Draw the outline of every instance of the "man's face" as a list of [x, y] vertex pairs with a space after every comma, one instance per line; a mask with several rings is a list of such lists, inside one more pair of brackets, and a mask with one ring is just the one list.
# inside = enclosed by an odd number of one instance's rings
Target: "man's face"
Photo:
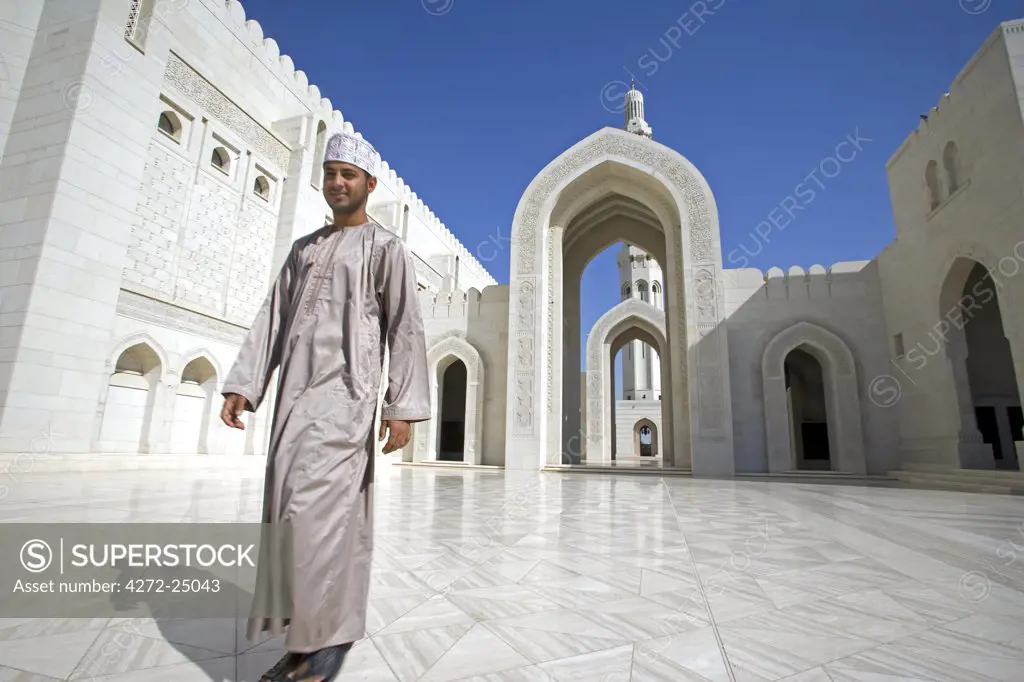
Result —
[[373, 191], [376, 185], [376, 178], [370, 177], [360, 168], [351, 164], [337, 161], [330, 161], [325, 164], [323, 192], [328, 205], [335, 211], [346, 213], [357, 211], [365, 205], [369, 193]]

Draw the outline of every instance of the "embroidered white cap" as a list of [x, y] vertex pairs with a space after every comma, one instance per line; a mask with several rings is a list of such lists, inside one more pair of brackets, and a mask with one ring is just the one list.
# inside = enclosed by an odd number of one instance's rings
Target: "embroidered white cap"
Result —
[[367, 141], [357, 134], [343, 132], [339, 132], [332, 135], [328, 140], [325, 147], [324, 162], [337, 161], [352, 164], [364, 170], [372, 176], [376, 177], [379, 173], [380, 161], [380, 156], [376, 149]]

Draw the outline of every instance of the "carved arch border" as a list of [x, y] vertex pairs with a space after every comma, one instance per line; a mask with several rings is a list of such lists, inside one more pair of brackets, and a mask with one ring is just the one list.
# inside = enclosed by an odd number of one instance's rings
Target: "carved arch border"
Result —
[[[599, 318], [590, 331], [587, 342], [587, 393], [586, 397], [587, 411], [586, 439], [587, 464], [604, 464], [611, 461], [612, 434], [611, 348], [616, 338], [632, 327], [637, 327], [651, 335], [659, 346], [659, 351], [663, 351], [667, 344], [665, 312], [635, 298], [622, 301]], [[662, 410], [671, 415], [673, 395], [669, 392], [663, 392], [663, 401], [668, 403]], [[660, 433], [663, 447], [667, 451], [670, 440], [666, 429]]]
[[467, 340], [462, 332], [449, 332], [435, 340], [427, 352], [427, 362], [430, 381], [431, 418], [417, 426], [413, 457], [415, 461], [437, 461], [438, 455], [437, 446], [439, 422], [439, 376], [443, 363], [447, 360], [461, 360], [467, 368], [465, 433], [463, 462], [478, 465], [482, 463], [483, 426], [485, 387], [485, 371], [481, 355], [474, 345]]
[[844, 340], [835, 333], [813, 322], [799, 321], [778, 332], [766, 345], [762, 356], [761, 367], [765, 413], [765, 431], [769, 473], [782, 473], [794, 470], [790, 429], [788, 398], [786, 392], [784, 362], [790, 352], [801, 347], [808, 347], [821, 365], [824, 382], [829, 445], [833, 471], [858, 474], [866, 473], [865, 445], [860, 402], [857, 366], [853, 352]]
[[[556, 363], [553, 341], [557, 290], [555, 269], [558, 238], [549, 221], [554, 202], [568, 183], [604, 161], [616, 161], [647, 172], [671, 194], [683, 224], [670, 226], [666, 236], [667, 263], [663, 264], [666, 280], [671, 274], [673, 285], [665, 290], [684, 300], [665, 301], [678, 311], [670, 336], [671, 376], [683, 384], [672, 414], [677, 427], [686, 437], [679, 449], [688, 465], [695, 446], [694, 425], [700, 438], [724, 446], [723, 451], [731, 450], [731, 423], [725, 331], [721, 328], [722, 304], [720, 287], [721, 253], [717, 208], [708, 183], [688, 159], [667, 147], [614, 128], [604, 128], [566, 151], [547, 166], [528, 186], [517, 208], [513, 224], [510, 285], [506, 461], [528, 440], [541, 452], [540, 466], [558, 458], [560, 423], [551, 424], [535, 411], [538, 405], [546, 407], [548, 415], [560, 412], [547, 398], [553, 395]], [[683, 278], [694, 281], [696, 302], [687, 296]], [[694, 364], [700, 373], [697, 382], [688, 381], [687, 370]], [[695, 424], [691, 425], [690, 404], [697, 403]], [[540, 353], [546, 357], [543, 365], [537, 362]], [[546, 393], [536, 390], [546, 384]]]

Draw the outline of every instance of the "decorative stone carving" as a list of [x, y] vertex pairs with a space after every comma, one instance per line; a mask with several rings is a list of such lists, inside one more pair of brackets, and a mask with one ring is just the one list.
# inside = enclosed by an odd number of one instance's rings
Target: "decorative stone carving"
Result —
[[266, 297], [268, 289], [276, 273], [271, 272], [278, 217], [261, 199], [249, 197], [245, 200], [243, 210], [237, 222], [230, 264], [229, 302], [225, 310], [226, 317], [240, 323], [249, 324], [256, 316]]
[[514, 433], [518, 436], [531, 436], [534, 432], [534, 393], [535, 347], [536, 286], [534, 280], [530, 278], [521, 280], [516, 298], [517, 310], [515, 336], [514, 340], [515, 348], [516, 388]]
[[[671, 215], [678, 211], [685, 213], [689, 231], [685, 246], [680, 224], [666, 225], [666, 253], [670, 259], [665, 271], [672, 271], [674, 283], [672, 295], [666, 299], [673, 318], [672, 341], [677, 351], [671, 354], [671, 375], [685, 382], [687, 373], [688, 334], [683, 273], [696, 264], [714, 264], [717, 258], [715, 237], [706, 183], [695, 174], [686, 160], [666, 147], [615, 129], [604, 129], [555, 160], [531, 183], [516, 214], [513, 239], [516, 246], [512, 266], [512, 281], [531, 281], [541, 276], [540, 265], [554, 263], [554, 249], [562, 246], [550, 237], [550, 216], [541, 215], [559, 186], [604, 159], [623, 159], [655, 172], [660, 180], [673, 188], [680, 205], [672, 207]], [[532, 394], [525, 397], [520, 391], [534, 388], [532, 371], [529, 381], [516, 379], [514, 404], [524, 406], [534, 402]], [[557, 351], [553, 348], [545, 348], [547, 377], [554, 377]], [[676, 407], [685, 415], [689, 414], [689, 395], [684, 391], [677, 399]], [[555, 341], [553, 332], [543, 335], [531, 330], [530, 336], [539, 344], [546, 338], [549, 346]], [[554, 320], [547, 316], [542, 319], [550, 332]], [[548, 408], [553, 409], [554, 401], [549, 387]], [[522, 315], [524, 304], [520, 301], [517, 315]], [[711, 403], [723, 401], [721, 395]]]
[[169, 55], [165, 73], [165, 80], [187, 95], [253, 147], [262, 156], [269, 162], [275, 164], [278, 170], [283, 171], [287, 169], [290, 152], [289, 148], [222, 93], [172, 51]]
[[547, 309], [547, 327], [549, 336], [547, 346], [547, 359], [546, 363], [547, 371], [547, 411], [549, 415], [553, 414], [554, 394], [553, 382], [554, 378], [554, 340], [555, 330], [554, 325], [555, 301], [555, 287], [554, 266], [556, 243], [556, 235], [555, 230], [549, 230], [549, 238], [547, 248], [547, 298], [548, 302]]
[[703, 440], [718, 441], [724, 439], [724, 411], [723, 378], [721, 368], [721, 354], [717, 329], [719, 324], [718, 303], [718, 292], [714, 266], [697, 266], [694, 271], [694, 299], [695, 319], [698, 335], [696, 351], [697, 365], [698, 436]]
[[139, 198], [134, 215], [126, 261], [122, 274], [124, 285], [170, 299], [174, 296], [173, 275], [182, 211], [194, 170], [185, 158], [172, 152], [154, 138], [147, 148], [147, 158], [139, 188]]
[[235, 345], [240, 345], [248, 331], [245, 327], [233, 324], [168, 303], [140, 295], [123, 289], [119, 294], [117, 313], [131, 318], [191, 333], [203, 338], [209, 338]]
[[533, 435], [534, 413], [533, 402], [534, 398], [533, 385], [533, 374], [517, 374], [516, 378], [514, 435], [526, 437]]
[[700, 267], [695, 270], [694, 281], [694, 297], [696, 318], [695, 322], [698, 327], [717, 324], [718, 320], [716, 301], [716, 286], [713, 268], [708, 267]]
[[536, 310], [535, 297], [535, 283], [530, 279], [521, 281], [518, 294], [518, 317], [517, 332], [522, 333], [532, 333], [534, 328], [534, 323]]

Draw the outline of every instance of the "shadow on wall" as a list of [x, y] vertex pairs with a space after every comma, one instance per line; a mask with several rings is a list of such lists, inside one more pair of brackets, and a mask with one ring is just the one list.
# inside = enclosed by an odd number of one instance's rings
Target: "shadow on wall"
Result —
[[899, 467], [899, 426], [895, 410], [873, 398], [869, 390], [870, 379], [891, 370], [877, 261], [837, 263], [828, 271], [816, 265], [807, 272], [796, 266], [786, 273], [774, 267], [766, 274], [750, 268], [725, 271], [728, 300], [744, 299], [728, 318], [728, 330], [736, 471], [740, 473], [784, 472], [802, 470], [856, 473], [881, 473]]

